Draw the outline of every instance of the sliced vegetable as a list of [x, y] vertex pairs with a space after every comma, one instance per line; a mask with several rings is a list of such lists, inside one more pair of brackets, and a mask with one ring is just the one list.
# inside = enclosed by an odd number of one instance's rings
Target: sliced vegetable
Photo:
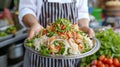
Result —
[[[36, 35], [30, 40], [26, 41], [26, 45], [29, 47], [33, 48], [37, 51], [40, 52], [41, 55], [50, 55], [48, 54], [57, 55], [73, 55], [75, 54], [80, 55], [80, 54], [88, 51], [92, 49], [91, 45], [92, 47], [93, 45], [92, 40], [90, 40], [90, 38], [86, 35], [88, 34], [86, 34], [80, 30], [78, 24], [72, 25], [68, 20], [64, 19], [59, 19], [57, 20], [49, 26], [46, 27], [48, 28], [43, 29]], [[83, 39], [84, 37], [84, 41]]]

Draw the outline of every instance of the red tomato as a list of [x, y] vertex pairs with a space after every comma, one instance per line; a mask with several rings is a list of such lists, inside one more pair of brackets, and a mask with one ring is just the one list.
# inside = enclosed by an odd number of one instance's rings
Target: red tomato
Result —
[[62, 30], [66, 28], [65, 25], [62, 25], [61, 28]]
[[108, 67], [115, 67], [113, 64]]
[[72, 36], [68, 33], [66, 33], [66, 36], [69, 38]]
[[116, 67], [120, 67], [120, 62], [119, 65]]
[[108, 59], [107, 59], [106, 63], [110, 65], [113, 63], [112, 59], [110, 58]]
[[107, 58], [104, 58], [103, 63], [107, 63]]
[[93, 65], [97, 65], [98, 61], [97, 60], [93, 60], [92, 63]]
[[99, 60], [103, 61], [105, 58], [104, 54], [103, 56], [102, 54], [99, 58]]
[[89, 67], [97, 67], [97, 65], [92, 65]]
[[107, 64], [105, 64], [105, 67], [109, 67], [109, 65]]
[[119, 64], [119, 60], [116, 58], [113, 59], [113, 64], [116, 66], [120, 65]]
[[44, 35], [48, 32], [44, 29], [42, 34]]
[[102, 62], [99, 66], [98, 64], [98, 67], [105, 67], [105, 66]]
[[100, 60], [98, 60], [97, 65], [99, 66], [103, 64]]

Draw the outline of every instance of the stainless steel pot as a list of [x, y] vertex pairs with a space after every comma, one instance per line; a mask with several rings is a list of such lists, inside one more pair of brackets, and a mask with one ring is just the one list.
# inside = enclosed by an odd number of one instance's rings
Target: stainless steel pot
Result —
[[7, 54], [3, 54], [5, 55], [1, 55], [0, 58], [0, 67], [7, 67]]
[[16, 44], [18, 45], [14, 45], [10, 46], [8, 53], [8, 58], [11, 59], [16, 59], [22, 57], [24, 53], [23, 50], [23, 44]]

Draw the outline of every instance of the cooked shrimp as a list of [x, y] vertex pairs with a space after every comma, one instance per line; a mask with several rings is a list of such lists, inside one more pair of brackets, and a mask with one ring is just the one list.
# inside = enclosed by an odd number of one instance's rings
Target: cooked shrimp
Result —
[[56, 37], [57, 36], [53, 36], [48, 39], [49, 42], [53, 41]]
[[51, 44], [53, 45], [50, 45], [48, 46], [53, 53], [57, 53], [59, 50], [60, 49], [56, 49], [55, 45]]

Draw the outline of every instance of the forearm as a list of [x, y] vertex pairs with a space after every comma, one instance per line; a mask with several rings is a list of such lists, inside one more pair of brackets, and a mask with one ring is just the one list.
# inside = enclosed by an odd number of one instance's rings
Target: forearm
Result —
[[89, 27], [89, 20], [87, 18], [83, 18], [83, 19], [78, 20], [78, 25], [82, 27]]
[[22, 20], [24, 24], [28, 27], [30, 27], [35, 24], [39, 24], [36, 18], [31, 14], [26, 14], [25, 17], [24, 15]]

